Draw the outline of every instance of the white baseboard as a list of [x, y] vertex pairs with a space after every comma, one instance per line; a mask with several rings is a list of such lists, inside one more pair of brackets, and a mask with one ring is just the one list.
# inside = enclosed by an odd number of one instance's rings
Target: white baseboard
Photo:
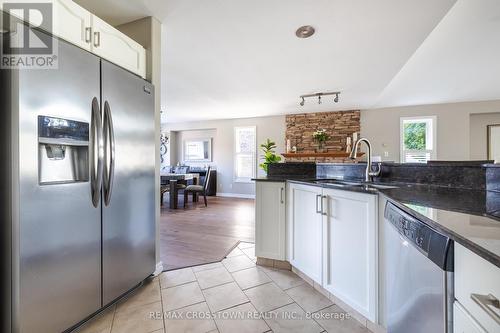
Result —
[[155, 276], [155, 277], [159, 275], [163, 272], [163, 265], [162, 261], [161, 261], [157, 263], [156, 266], [155, 273], [154, 271], [153, 276]]
[[222, 193], [218, 192], [217, 191], [216, 196], [225, 197], [242, 198], [251, 199], [255, 199], [255, 195], [253, 194], [247, 194], [229, 193]]

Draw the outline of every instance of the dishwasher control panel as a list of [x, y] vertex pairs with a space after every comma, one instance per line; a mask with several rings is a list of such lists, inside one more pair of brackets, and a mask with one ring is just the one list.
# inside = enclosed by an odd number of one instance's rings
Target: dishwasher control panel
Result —
[[404, 239], [418, 249], [422, 253], [441, 267], [449, 270], [453, 268], [453, 241], [430, 227], [424, 222], [408, 214], [388, 201], [386, 205], [384, 214], [386, 221], [390, 222]]
[[430, 229], [425, 225], [408, 215], [401, 211], [397, 211], [390, 209], [386, 211], [386, 219], [391, 222], [401, 235], [411, 242], [421, 250], [427, 254], [429, 250], [430, 233]]

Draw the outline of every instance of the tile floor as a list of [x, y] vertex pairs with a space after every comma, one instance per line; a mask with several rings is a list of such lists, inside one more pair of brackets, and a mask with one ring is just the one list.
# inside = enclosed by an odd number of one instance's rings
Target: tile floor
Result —
[[326, 297], [292, 272], [259, 266], [255, 265], [254, 245], [250, 243], [241, 243], [222, 262], [165, 272], [148, 282], [141, 288], [82, 327], [78, 333], [227, 333], [300, 332], [369, 333], [369, 330]]

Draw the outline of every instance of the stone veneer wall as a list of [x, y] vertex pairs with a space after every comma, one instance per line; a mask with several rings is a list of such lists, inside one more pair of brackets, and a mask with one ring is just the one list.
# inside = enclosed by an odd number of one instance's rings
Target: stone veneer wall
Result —
[[[360, 110], [352, 110], [350, 111], [327, 112], [286, 115], [286, 139], [291, 140], [291, 146], [297, 146], [297, 153], [311, 153], [316, 151], [317, 147], [317, 143], [313, 140], [312, 136], [315, 131], [319, 129], [325, 129], [331, 138], [325, 144], [325, 148], [326, 152], [336, 152], [340, 151], [345, 152], [346, 148], [346, 138], [357, 132], [359, 139], [360, 129]], [[326, 162], [342, 162], [346, 159], [338, 158], [325, 158], [309, 157], [307, 158], [286, 158], [287, 162], [307, 161]]]

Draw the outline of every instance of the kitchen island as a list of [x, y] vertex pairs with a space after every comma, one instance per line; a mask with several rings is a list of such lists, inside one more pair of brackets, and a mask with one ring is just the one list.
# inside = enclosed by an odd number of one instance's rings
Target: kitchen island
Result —
[[[373, 330], [384, 330], [386, 322], [384, 270], [387, 264], [384, 260], [384, 238], [383, 234], [385, 205], [389, 202], [455, 242], [455, 277], [461, 289], [455, 292], [457, 299], [454, 306], [457, 319], [454, 325], [465, 325], [470, 322], [481, 323], [480, 327], [493, 327], [497, 325], [478, 303], [465, 296], [463, 290], [470, 289], [469, 294], [498, 294], [497, 286], [488, 281], [500, 275], [500, 193], [487, 189], [495, 187], [492, 169], [486, 165], [440, 165], [424, 171], [423, 166], [407, 165], [415, 170], [411, 175], [417, 178], [413, 181], [402, 176], [405, 166], [391, 164], [385, 165], [385, 172], [371, 184], [360, 181], [361, 164], [346, 165], [318, 165], [316, 175], [300, 171], [302, 175], [292, 174], [289, 169], [286, 174], [279, 173], [256, 179], [257, 192], [256, 217], [256, 254], [262, 264], [269, 264], [273, 260], [283, 266], [282, 261], [290, 262], [293, 270], [310, 280], [317, 289], [330, 293], [370, 325]], [[477, 265], [485, 272], [490, 272], [486, 282], [465, 277], [464, 260], [468, 266]], [[457, 173], [466, 176], [457, 178]], [[272, 211], [281, 211], [273, 216]], [[266, 196], [262, 193], [272, 193]]]

